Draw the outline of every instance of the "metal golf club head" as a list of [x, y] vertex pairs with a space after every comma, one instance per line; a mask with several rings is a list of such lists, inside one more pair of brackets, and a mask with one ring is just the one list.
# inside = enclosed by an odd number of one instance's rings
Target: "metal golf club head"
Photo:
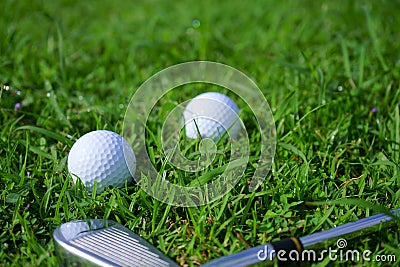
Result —
[[61, 266], [134, 266], [163, 267], [177, 267], [179, 266], [142, 238], [123, 226], [113, 221], [94, 219], [77, 221], [65, 223], [55, 229], [53, 235], [56, 246], [56, 252]]
[[[93, 219], [91, 220], [70, 222], [63, 224], [56, 229], [53, 234], [55, 241], [57, 255], [62, 266], [106, 266], [177, 267], [179, 266], [146, 241], [128, 229], [117, 223], [112, 221]], [[275, 254], [264, 253], [265, 258], [258, 256], [265, 251], [284, 251], [288, 253], [294, 251], [301, 253], [303, 249], [325, 241], [334, 238], [359, 231], [390, 221], [400, 214], [400, 207], [396, 210], [392, 210], [388, 215], [384, 213], [375, 215], [352, 222], [327, 230], [298, 238], [293, 237], [258, 246], [230, 255], [215, 259], [203, 265], [209, 267], [241, 267], [272, 260], [275, 258]]]

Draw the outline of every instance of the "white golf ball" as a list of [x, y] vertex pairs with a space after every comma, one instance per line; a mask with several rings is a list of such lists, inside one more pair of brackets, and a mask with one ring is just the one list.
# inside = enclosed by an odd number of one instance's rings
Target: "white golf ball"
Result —
[[227, 96], [217, 92], [207, 92], [197, 96], [190, 101], [183, 112], [187, 137], [193, 139], [198, 138], [200, 132], [201, 138], [210, 138], [216, 141], [228, 130], [230, 137], [235, 137], [240, 129], [240, 121], [238, 115], [239, 107]]
[[126, 140], [121, 136], [113, 132], [105, 130], [96, 130], [88, 133], [79, 138], [72, 147], [68, 157], [68, 170], [76, 184], [77, 177], [79, 177], [89, 192], [92, 192], [95, 180], [97, 183], [96, 192], [101, 194], [107, 186], [123, 187], [127, 181], [129, 184], [132, 180], [132, 174], [134, 174], [136, 167], [136, 160], [132, 149]]

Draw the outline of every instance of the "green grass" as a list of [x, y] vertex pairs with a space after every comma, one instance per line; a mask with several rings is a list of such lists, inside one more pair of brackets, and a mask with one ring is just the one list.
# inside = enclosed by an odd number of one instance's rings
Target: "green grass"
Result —
[[[164, 1], [99, 1], [95, 3], [84, 1], [33, 1], [29, 4], [18, 1], [5, 0], [0, 5], [0, 81], [3, 86], [0, 95], [0, 266], [57, 266], [51, 232], [61, 223], [84, 218], [104, 218], [116, 220], [141, 235], [183, 266], [195, 266], [217, 257], [234, 253], [256, 245], [292, 236], [301, 236], [333, 227], [381, 212], [382, 208], [393, 209], [400, 206], [400, 34], [399, 3], [395, 1], [258, 1], [248, 4], [238, 1], [216, 4], [211, 1], [175, 4]], [[91, 130], [104, 129], [121, 132], [124, 113], [131, 94], [150, 76], [171, 65], [192, 60], [206, 60], [224, 63], [242, 71], [256, 82], [268, 100], [274, 114], [277, 136], [277, 150], [271, 172], [257, 192], [248, 192], [247, 180], [252, 177], [253, 165], [249, 164], [246, 174], [233, 190], [218, 201], [196, 208], [181, 208], [164, 204], [154, 199], [134, 184], [121, 189], [111, 188], [97, 196], [88, 195], [81, 185], [74, 185], [66, 167], [68, 152], [76, 138]], [[187, 183], [200, 175], [207, 178], [207, 172], [196, 175], [175, 171], [164, 161], [156, 138], [161, 126], [158, 117], [164, 118], [170, 107], [201, 92], [204, 88], [193, 88], [192, 95], [175, 90], [156, 107], [148, 125], [150, 135], [147, 141], [154, 154], [154, 162], [165, 170], [168, 179], [177, 183]], [[399, 222], [369, 234], [360, 235], [348, 241], [348, 249], [370, 250], [376, 255], [395, 255], [400, 263]], [[246, 109], [242, 113], [249, 133], [253, 158], [257, 154], [260, 135]], [[226, 165], [229, 144], [218, 145], [218, 156], [208, 171]], [[197, 143], [193, 141], [187, 149], [187, 155], [196, 158]], [[339, 201], [348, 198], [360, 199], [366, 202]], [[366, 265], [382, 266], [386, 264], [367, 261]], [[320, 201], [327, 201], [325, 205], [308, 205]], [[348, 263], [332, 262], [328, 265], [346, 265]], [[20, 110], [13, 110], [16, 103], [21, 105]], [[191, 24], [196, 19], [200, 21], [200, 26]]]

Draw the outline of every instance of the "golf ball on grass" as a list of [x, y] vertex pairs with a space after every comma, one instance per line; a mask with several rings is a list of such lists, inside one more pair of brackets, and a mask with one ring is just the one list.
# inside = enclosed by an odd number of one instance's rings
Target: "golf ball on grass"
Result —
[[220, 139], [223, 134], [228, 130], [230, 137], [235, 137], [240, 129], [240, 122], [237, 112], [238, 114], [239, 109], [232, 99], [225, 95], [217, 92], [207, 92], [197, 96], [190, 101], [183, 112], [186, 130], [186, 136], [189, 138], [194, 139], [198, 138], [199, 133], [202, 138], [210, 138], [216, 141]]
[[96, 130], [88, 133], [79, 138], [72, 147], [68, 157], [68, 170], [72, 177], [75, 183], [79, 177], [82, 182], [90, 193], [93, 191], [95, 180], [97, 183], [96, 192], [101, 194], [107, 186], [123, 187], [126, 182], [130, 183], [136, 168], [136, 160], [132, 149], [126, 140], [121, 136], [113, 132], [105, 130]]

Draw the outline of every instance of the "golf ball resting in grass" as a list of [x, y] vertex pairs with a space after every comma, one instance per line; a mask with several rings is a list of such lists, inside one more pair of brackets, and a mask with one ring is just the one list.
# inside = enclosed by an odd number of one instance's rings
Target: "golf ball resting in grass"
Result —
[[76, 184], [77, 178], [80, 178], [82, 182], [90, 193], [93, 191], [95, 180], [97, 183], [96, 192], [101, 194], [107, 186], [123, 187], [127, 181], [129, 184], [132, 180], [132, 174], [134, 174], [136, 167], [136, 160], [132, 149], [126, 140], [121, 136], [113, 132], [105, 130], [96, 130], [88, 133], [79, 138], [72, 147], [68, 157], [68, 170]]
[[188, 138], [195, 139], [199, 137], [199, 133], [202, 138], [210, 138], [216, 141], [220, 139], [227, 130], [231, 138], [236, 136], [240, 128], [240, 121], [237, 114], [239, 110], [238, 106], [226, 95], [216, 92], [209, 92], [198, 95], [189, 102], [184, 111], [184, 118], [186, 130], [186, 135]]

